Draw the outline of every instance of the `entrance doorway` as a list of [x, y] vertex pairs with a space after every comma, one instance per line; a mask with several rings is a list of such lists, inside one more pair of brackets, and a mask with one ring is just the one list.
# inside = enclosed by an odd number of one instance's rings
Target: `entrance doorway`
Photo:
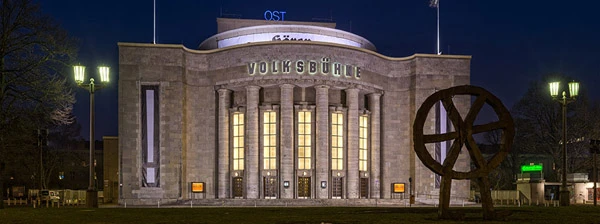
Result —
[[298, 198], [310, 198], [311, 196], [311, 178], [309, 177], [299, 177], [298, 180]]
[[241, 177], [234, 177], [233, 180], [232, 190], [233, 192], [233, 198], [243, 198], [243, 178]]
[[276, 177], [272, 176], [267, 176], [263, 178], [263, 193], [265, 198], [268, 199], [273, 199], [277, 198], [277, 182]]
[[334, 177], [332, 180], [332, 198], [340, 199], [343, 198], [343, 178], [341, 177]]
[[367, 178], [360, 178], [360, 198], [368, 198], [368, 187], [369, 179]]

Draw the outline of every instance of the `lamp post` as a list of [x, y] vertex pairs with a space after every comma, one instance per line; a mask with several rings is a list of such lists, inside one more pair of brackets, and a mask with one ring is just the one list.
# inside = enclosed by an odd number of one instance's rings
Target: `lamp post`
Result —
[[594, 206], [597, 206], [597, 184], [598, 180], [597, 171], [597, 163], [596, 158], [598, 153], [600, 153], [600, 140], [591, 139], [590, 142], [590, 151], [593, 155], [593, 170], [592, 172], [594, 184], [593, 182], [593, 194], [594, 200], [593, 202]]
[[[94, 78], [90, 78], [90, 82], [88, 84], [84, 83], [85, 75], [85, 66], [78, 65], [74, 67], [74, 77], [77, 84], [80, 87], [88, 90], [90, 94], [90, 135], [89, 139], [90, 143], [89, 150], [90, 148], [89, 163], [89, 184], [86, 195], [86, 207], [91, 208], [98, 208], [98, 203], [97, 190], [94, 183], [95, 171], [94, 154], [95, 150], [94, 137], [94, 124], [95, 120], [94, 109], [94, 92], [102, 88], [104, 86], [101, 84], [94, 84]], [[98, 72], [100, 75], [101, 83], [105, 84], [109, 82], [109, 72], [110, 68], [105, 66], [98, 66]]]
[[566, 96], [566, 91], [562, 91], [562, 97], [559, 97], [558, 93], [559, 93], [560, 82], [553, 82], [549, 83], [550, 93], [553, 99], [557, 101], [561, 104], [562, 108], [562, 123], [563, 127], [562, 140], [562, 155], [563, 159], [562, 170], [562, 183], [560, 191], [560, 206], [569, 206], [570, 202], [570, 193], [567, 187], [567, 168], [566, 137], [566, 108], [567, 104], [575, 101], [579, 91], [579, 83], [574, 81], [568, 83], [569, 93], [569, 97]]

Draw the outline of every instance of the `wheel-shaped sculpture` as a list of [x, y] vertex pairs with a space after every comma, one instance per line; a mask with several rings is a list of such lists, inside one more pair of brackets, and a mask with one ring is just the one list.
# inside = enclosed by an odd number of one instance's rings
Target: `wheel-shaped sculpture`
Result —
[[[427, 98], [417, 112], [413, 127], [414, 151], [425, 166], [434, 172], [442, 176], [442, 181], [440, 189], [440, 205], [438, 213], [441, 218], [450, 218], [448, 211], [452, 179], [473, 179], [479, 184], [482, 198], [482, 205], [484, 209], [484, 218], [491, 219], [495, 218], [487, 174], [504, 160], [510, 150], [514, 136], [514, 124], [510, 113], [497, 97], [480, 87], [464, 85], [438, 91]], [[429, 112], [440, 100], [446, 110], [454, 131], [441, 134], [424, 134], [424, 126]], [[479, 133], [488, 132], [502, 129], [500, 149], [491, 159], [486, 160], [479, 149], [473, 135]], [[447, 141], [453, 141], [445, 160], [441, 163], [435, 160], [427, 150], [426, 144]], [[472, 161], [474, 162], [475, 168], [467, 172], [454, 170], [454, 166], [462, 149], [465, 144]], [[476, 97], [464, 120], [454, 104], [453, 98], [458, 95], [468, 95]], [[486, 103], [490, 105], [496, 114], [499, 120], [491, 123], [480, 125], [474, 125], [476, 117]]]

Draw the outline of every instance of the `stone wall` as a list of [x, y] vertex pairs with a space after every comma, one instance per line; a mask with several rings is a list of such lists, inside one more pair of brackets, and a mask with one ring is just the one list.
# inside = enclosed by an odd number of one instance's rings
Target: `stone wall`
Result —
[[[205, 198], [215, 198], [219, 195], [228, 195], [219, 193], [218, 163], [219, 143], [218, 94], [216, 90], [227, 87], [231, 92], [231, 107], [246, 106], [246, 86], [253, 85], [261, 86], [258, 103], [279, 104], [281, 92], [280, 85], [286, 83], [293, 84], [293, 102], [301, 102], [302, 97], [311, 104], [317, 103], [315, 85], [328, 85], [328, 105], [346, 107], [347, 88], [358, 88], [358, 102], [351, 102], [360, 110], [366, 108], [368, 93], [381, 92], [379, 167], [381, 177], [378, 189], [371, 198], [392, 198], [391, 183], [406, 183], [408, 191], [410, 177], [413, 181], [413, 192], [420, 194], [434, 194], [433, 173], [423, 166], [412, 150], [412, 126], [416, 111], [427, 97], [436, 91], [453, 86], [470, 84], [470, 56], [423, 55], [419, 54], [404, 58], [390, 58], [368, 50], [321, 43], [309, 43], [251, 44], [212, 51], [198, 51], [186, 49], [180, 45], [160, 45], [120, 43], [119, 84], [119, 147], [121, 151], [121, 182], [123, 186], [123, 199], [149, 199], [182, 200], [192, 197], [190, 182], [205, 182]], [[145, 84], [160, 85], [160, 159], [161, 184], [159, 188], [147, 189], [141, 187], [141, 175], [140, 86]], [[334, 61], [361, 67], [361, 79], [316, 75], [248, 75], [247, 64], [251, 62], [278, 60], [319, 60], [324, 56]], [[453, 196], [467, 197], [469, 192], [469, 181], [454, 181], [453, 186]], [[471, 101], [467, 98], [456, 98], [455, 103], [462, 113], [468, 111]], [[457, 164], [457, 169], [469, 169], [468, 154], [462, 153]], [[435, 120], [431, 112], [425, 128], [433, 134], [435, 126]]]

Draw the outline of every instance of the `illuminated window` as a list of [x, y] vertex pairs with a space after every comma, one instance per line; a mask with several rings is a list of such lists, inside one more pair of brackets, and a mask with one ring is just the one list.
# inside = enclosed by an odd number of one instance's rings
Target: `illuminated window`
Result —
[[160, 145], [159, 138], [160, 129], [159, 92], [159, 86], [141, 86], [141, 113], [142, 149], [142, 187], [160, 187], [160, 153], [159, 149]]
[[276, 112], [272, 111], [267, 111], [263, 113], [263, 169], [277, 169], [276, 162], [276, 151], [277, 141]]
[[362, 171], [368, 171], [368, 162], [367, 164], [368, 158], [368, 116], [366, 115], [362, 115], [359, 119], [359, 170]]
[[298, 169], [311, 169], [311, 168], [312, 134], [311, 111], [299, 111], [298, 114]]
[[244, 125], [244, 114], [239, 112], [233, 114], [233, 170], [244, 170], [244, 132], [245, 134]]
[[332, 170], [343, 170], [343, 156], [344, 158], [343, 151], [344, 146], [343, 143], [343, 114], [339, 112], [334, 112], [336, 113], [332, 113], [331, 130], [331, 150], [332, 158]]

